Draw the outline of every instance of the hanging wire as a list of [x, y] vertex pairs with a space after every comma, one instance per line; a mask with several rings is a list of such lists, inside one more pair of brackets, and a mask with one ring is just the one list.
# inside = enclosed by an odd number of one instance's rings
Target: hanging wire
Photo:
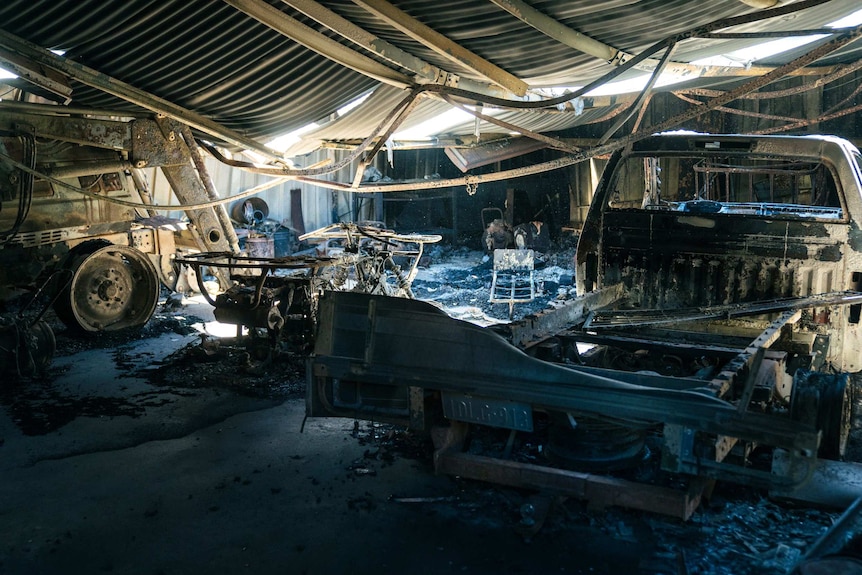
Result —
[[[18, 187], [18, 202], [15, 220], [10, 228], [0, 233], [2, 245], [7, 245], [14, 239], [28, 215], [32, 202], [34, 176], [34, 170], [36, 162], [36, 148], [35, 139], [32, 134], [24, 134], [19, 136], [22, 146], [24, 163], [19, 166]], [[11, 160], [10, 156], [2, 155]]]

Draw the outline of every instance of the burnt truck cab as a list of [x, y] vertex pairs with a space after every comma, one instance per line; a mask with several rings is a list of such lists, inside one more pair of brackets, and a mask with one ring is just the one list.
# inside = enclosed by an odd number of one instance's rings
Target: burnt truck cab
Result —
[[[829, 136], [758, 136], [667, 133], [644, 139], [612, 155], [600, 180], [578, 242], [576, 261], [577, 286], [580, 294], [621, 283], [625, 293], [617, 308], [664, 310], [670, 323], [674, 311], [696, 308], [727, 309], [771, 302], [792, 304], [796, 300], [824, 297], [824, 305], [804, 308], [787, 346], [800, 367], [857, 373], [862, 367], [862, 333], [860, 329], [860, 304], [827, 305], [825, 294], [862, 290], [862, 155], [846, 140]], [[718, 318], [687, 322], [687, 330], [745, 333], [746, 328], [760, 329], [755, 320], [745, 325]]]
[[[398, 422], [429, 431], [436, 442], [435, 467], [439, 472], [562, 493], [688, 517], [698, 503], [704, 480], [716, 479], [763, 487], [780, 496], [844, 505], [833, 497], [840, 491], [853, 501], [862, 489], [858, 482], [840, 490], [825, 478], [839, 476], [852, 431], [855, 374], [860, 371], [860, 311], [862, 307], [862, 183], [859, 151], [843, 139], [822, 136], [790, 137], [674, 133], [652, 136], [612, 155], [593, 198], [576, 250], [577, 298], [520, 320], [486, 328], [453, 319], [429, 303], [364, 294], [327, 292], [320, 300], [315, 348], [308, 367], [307, 415], [340, 416]], [[506, 446], [516, 445], [519, 432], [544, 448], [532, 465], [502, 460], [466, 453], [467, 429], [510, 430]], [[594, 481], [589, 473], [661, 469], [659, 477], [688, 478], [689, 492], [659, 495], [633, 481]]]

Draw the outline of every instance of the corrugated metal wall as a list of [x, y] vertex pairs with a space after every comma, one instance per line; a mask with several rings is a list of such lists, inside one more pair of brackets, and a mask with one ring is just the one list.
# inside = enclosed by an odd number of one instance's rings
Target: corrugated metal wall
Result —
[[[351, 194], [327, 189], [296, 181], [288, 181], [266, 190], [255, 196], [265, 201], [268, 207], [268, 218], [281, 223], [287, 227], [291, 227], [292, 216], [291, 209], [291, 189], [301, 189], [302, 216], [307, 232], [340, 220], [347, 221], [351, 220]], [[272, 177], [260, 175], [225, 165], [212, 158], [206, 157], [206, 164], [220, 197], [228, 198], [272, 180]], [[154, 200], [159, 205], [178, 204], [167, 181], [159, 169], [154, 168], [146, 170]], [[328, 159], [334, 163], [339, 161], [346, 151], [322, 149], [303, 158], [303, 163], [308, 166]], [[342, 182], [351, 182], [356, 169], [356, 161], [340, 170], [329, 175], [327, 179]], [[179, 210], [164, 215], [181, 219], [184, 214]], [[233, 202], [228, 202], [226, 207], [230, 213]]]

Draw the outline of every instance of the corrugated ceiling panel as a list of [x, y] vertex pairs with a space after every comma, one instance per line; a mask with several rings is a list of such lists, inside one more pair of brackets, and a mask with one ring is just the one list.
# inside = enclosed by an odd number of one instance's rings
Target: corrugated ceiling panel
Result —
[[[44, 47], [66, 50], [67, 57], [208, 117], [250, 137], [264, 141], [326, 117], [345, 104], [377, 86], [378, 82], [324, 58], [217, 0], [4, 0], [0, 5], [0, 27]], [[608, 70], [611, 66], [556, 42], [486, 0], [390, 0], [396, 5], [422, 22], [518, 77], [529, 79], [534, 86], [583, 84]], [[597, 3], [592, 0], [528, 0], [531, 5], [583, 34], [619, 48], [635, 52], [663, 38], [718, 19], [756, 11], [739, 0], [613, 0]], [[320, 3], [365, 29], [438, 66], [477, 79], [478, 75], [436, 54], [348, 0], [327, 0]], [[803, 13], [766, 23], [749, 25], [746, 29], [798, 29], [823, 25], [859, 8], [858, 0], [833, 0]], [[352, 138], [365, 135], [391, 107], [372, 102], [350, 116], [351, 129], [328, 125], [323, 133]], [[674, 58], [687, 60], [747, 46], [752, 40], [718, 41], [691, 40], [680, 45]], [[133, 109], [132, 104], [74, 82], [74, 104], [97, 107]], [[279, 0], [266, 0], [270, 5], [367, 56], [365, 52], [320, 24], [314, 23]], [[436, 102], [425, 102], [415, 111], [410, 124], [431, 116], [446, 107]], [[534, 129], [560, 129], [559, 116], [527, 121]], [[844, 60], [858, 57], [858, 47], [844, 50]], [[401, 94], [396, 90], [391, 99], [397, 101]]]
[[[0, 4], [0, 22], [4, 22], [3, 28], [42, 46], [66, 50], [65, 56], [182, 106], [211, 117], [225, 126], [264, 140], [286, 133], [328, 114], [362, 93], [376, 86], [377, 82], [311, 52], [223, 3], [206, 0], [178, 1], [174, 0], [109, 2], [86, 0], [62, 4], [66, 11], [58, 10], [56, 2], [19, 2], [12, 0]], [[74, 98], [77, 105], [128, 109], [133, 107], [112, 96], [80, 84], [74, 84]]]

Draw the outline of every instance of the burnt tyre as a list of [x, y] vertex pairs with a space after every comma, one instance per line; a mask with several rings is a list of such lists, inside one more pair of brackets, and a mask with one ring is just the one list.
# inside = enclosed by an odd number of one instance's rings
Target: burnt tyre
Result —
[[103, 241], [92, 241], [78, 246], [70, 252], [65, 268], [71, 273], [71, 278], [61, 290], [54, 305], [58, 318], [71, 329], [86, 332], [114, 331], [143, 326], [152, 316], [158, 302], [160, 287], [157, 271], [147, 255], [131, 247], [116, 245]]

